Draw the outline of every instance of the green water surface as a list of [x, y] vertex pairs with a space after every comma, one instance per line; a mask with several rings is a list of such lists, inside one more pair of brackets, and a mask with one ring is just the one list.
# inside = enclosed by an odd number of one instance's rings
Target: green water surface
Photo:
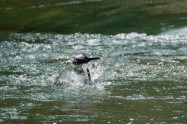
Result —
[[163, 31], [173, 28], [178, 28], [183, 27], [187, 25], [186, 21], [187, 15], [187, 0], [158, 0], [154, 1], [150, 0], [140, 0], [136, 1], [128, 0], [119, 0], [115, 1], [111, 0], [93, 0], [88, 1], [84, 0], [80, 1], [74, 0], [56, 0], [52, 1], [48, 0], [42, 1], [26, 0], [12, 0], [8, 1], [2, 0], [0, 7], [0, 32], [37, 32], [60, 33], [75, 33], [79, 32], [84, 33], [97, 33], [108, 34], [127, 33], [134, 32], [152, 34], [157, 34]]
[[[187, 124], [187, 36], [173, 34], [171, 29], [181, 28], [183, 30], [176, 30], [180, 33], [186, 34], [187, 18], [187, 0], [0, 0], [0, 123], [5, 124], [28, 124], [32, 123], [57, 124], [150, 124]], [[90, 56], [102, 58], [84, 65], [83, 68], [89, 68], [92, 76], [92, 85], [84, 85], [73, 71], [74, 66], [70, 63], [71, 57], [80, 53], [84, 53]], [[55, 86], [53, 81], [61, 74], [62, 80], [68, 75], [69, 79], [65, 85]], [[66, 72], [72, 72], [72, 75], [70, 75]], [[63, 75], [61, 71], [66, 70]], [[171, 33], [167, 34], [168, 29]]]

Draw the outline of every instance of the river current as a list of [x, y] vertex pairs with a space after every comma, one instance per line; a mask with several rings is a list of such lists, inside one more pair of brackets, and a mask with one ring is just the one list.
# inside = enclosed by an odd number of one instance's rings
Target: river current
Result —
[[[116, 123], [178, 123], [187, 123], [187, 65], [187, 35], [172, 34], [170, 31], [159, 35], [150, 35], [134, 33], [127, 34], [123, 33], [115, 35], [89, 34], [85, 34], [77, 33], [68, 35], [54, 34], [26, 33], [0, 34], [0, 87], [0, 123], [29, 123], [33, 122], [40, 123], [82, 123]], [[89, 68], [92, 78], [92, 85], [85, 85], [74, 76], [70, 75], [68, 76], [70, 86], [56, 86], [53, 84], [55, 79], [63, 69], [71, 71], [73, 67], [70, 61], [73, 56], [82, 53], [93, 57], [97, 56], [102, 58], [84, 65], [85, 68]], [[67, 74], [62, 75], [67, 78]]]

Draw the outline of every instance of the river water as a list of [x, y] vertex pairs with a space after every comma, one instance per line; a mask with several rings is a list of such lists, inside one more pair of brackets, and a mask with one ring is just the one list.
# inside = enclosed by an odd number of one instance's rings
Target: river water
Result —
[[[123, 33], [115, 35], [89, 34], [83, 34], [77, 33], [68, 35], [58, 34], [42, 34], [38, 33], [32, 34], [17, 33], [7, 34], [1, 34], [0, 51], [0, 92], [1, 96], [0, 120], [1, 123], [29, 123], [33, 122], [38, 123], [125, 123], [187, 123], [187, 100], [186, 96], [187, 92], [187, 46], [187, 36], [183, 35], [172, 34], [175, 30], [157, 35], [150, 35], [134, 33], [127, 34]], [[102, 59], [85, 64], [84, 67], [88, 67], [92, 76], [92, 85], [85, 85], [73, 76], [68, 77], [74, 79], [74, 81], [68, 80], [71, 85], [65, 86], [56, 86], [53, 84], [55, 79], [63, 69], [71, 71], [73, 67], [69, 60], [76, 54], [83, 53], [89, 56], [98, 56]]]
[[[172, 123], [179, 124], [187, 124], [187, 27], [186, 0], [141, 0], [137, 1], [127, 0], [118, 0], [114, 2], [113, 0], [48, 0], [42, 1], [28, 0], [23, 2], [23, 0], [16, 0], [12, 1], [2, 1], [0, 5], [0, 123], [41, 123], [58, 124], [62, 123], [69, 124], [132, 124], [143, 123], [168, 124]], [[74, 71], [75, 66], [71, 63], [72, 57], [81, 53], [85, 54], [91, 57], [100, 57], [99, 60], [92, 61], [83, 65], [84, 69], [89, 68], [92, 80], [91, 85], [85, 85], [84, 80], [78, 75]], [[54, 85], [57, 79], [61, 81], [61, 85]]]

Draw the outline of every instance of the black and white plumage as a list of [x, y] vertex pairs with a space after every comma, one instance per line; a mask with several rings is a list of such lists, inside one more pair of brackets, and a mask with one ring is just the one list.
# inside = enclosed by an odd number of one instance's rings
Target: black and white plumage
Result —
[[[75, 74], [77, 75], [75, 76], [82, 77], [81, 79], [84, 79], [82, 80], [85, 85], [87, 84], [87, 85], [89, 84], [90, 86], [92, 79], [91, 81], [91, 76], [89, 68], [84, 68], [82, 65], [91, 61], [92, 60], [101, 59], [98, 57], [88, 57], [85, 55], [81, 53], [82, 54], [76, 55], [78, 56], [73, 57], [71, 61], [74, 66], [72, 72]], [[67, 78], [67, 76], [66, 72], [67, 74], [68, 70], [63, 70], [60, 74], [55, 80], [54, 84], [56, 85], [60, 85], [64, 84], [63, 79], [65, 78], [64, 76], [66, 75]]]
[[[86, 56], [87, 55], [80, 53], [82, 54], [76, 55], [78, 56], [73, 57], [72, 63], [75, 65], [81, 65], [87, 63], [92, 60], [96, 60], [101, 58], [97, 57], [94, 57], [90, 58]], [[80, 67], [78, 70], [75, 66], [74, 71], [78, 74], [82, 74], [87, 75], [88, 78], [91, 83], [91, 76], [90, 71], [87, 67], [85, 72], [84, 70], [81, 66], [81, 70]]]
[[101, 58], [97, 57], [90, 58], [83, 54], [79, 54], [81, 55], [78, 55], [74, 57], [73, 58], [72, 63], [75, 65], [80, 65], [86, 63], [87, 63], [92, 60], [100, 59]]

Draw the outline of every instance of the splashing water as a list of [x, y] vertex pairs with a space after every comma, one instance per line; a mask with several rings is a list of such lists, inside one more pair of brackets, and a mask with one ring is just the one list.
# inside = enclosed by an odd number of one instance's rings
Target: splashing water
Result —
[[[50, 122], [84, 122], [93, 123], [98, 122], [105, 123], [128, 123], [133, 122], [152, 123], [185, 123], [187, 114], [186, 111], [187, 71], [186, 65], [187, 55], [187, 36], [174, 35], [163, 34], [155, 36], [151, 35], [133, 33], [127, 34], [108, 35], [94, 34], [78, 34], [66, 35], [40, 34], [19, 34], [3, 35], [0, 44], [0, 89], [2, 105], [0, 122], [12, 122], [15, 118], [18, 123], [21, 119], [27, 122], [34, 120], [45, 123]], [[73, 73], [73, 67], [69, 60], [75, 55], [80, 53], [85, 53], [89, 56], [98, 56], [102, 58], [84, 65], [84, 68], [89, 68], [92, 78], [92, 85], [83, 85], [83, 79]], [[55, 79], [64, 69], [68, 71], [63, 72], [62, 79], [67, 81], [69, 86], [53, 86]]]

